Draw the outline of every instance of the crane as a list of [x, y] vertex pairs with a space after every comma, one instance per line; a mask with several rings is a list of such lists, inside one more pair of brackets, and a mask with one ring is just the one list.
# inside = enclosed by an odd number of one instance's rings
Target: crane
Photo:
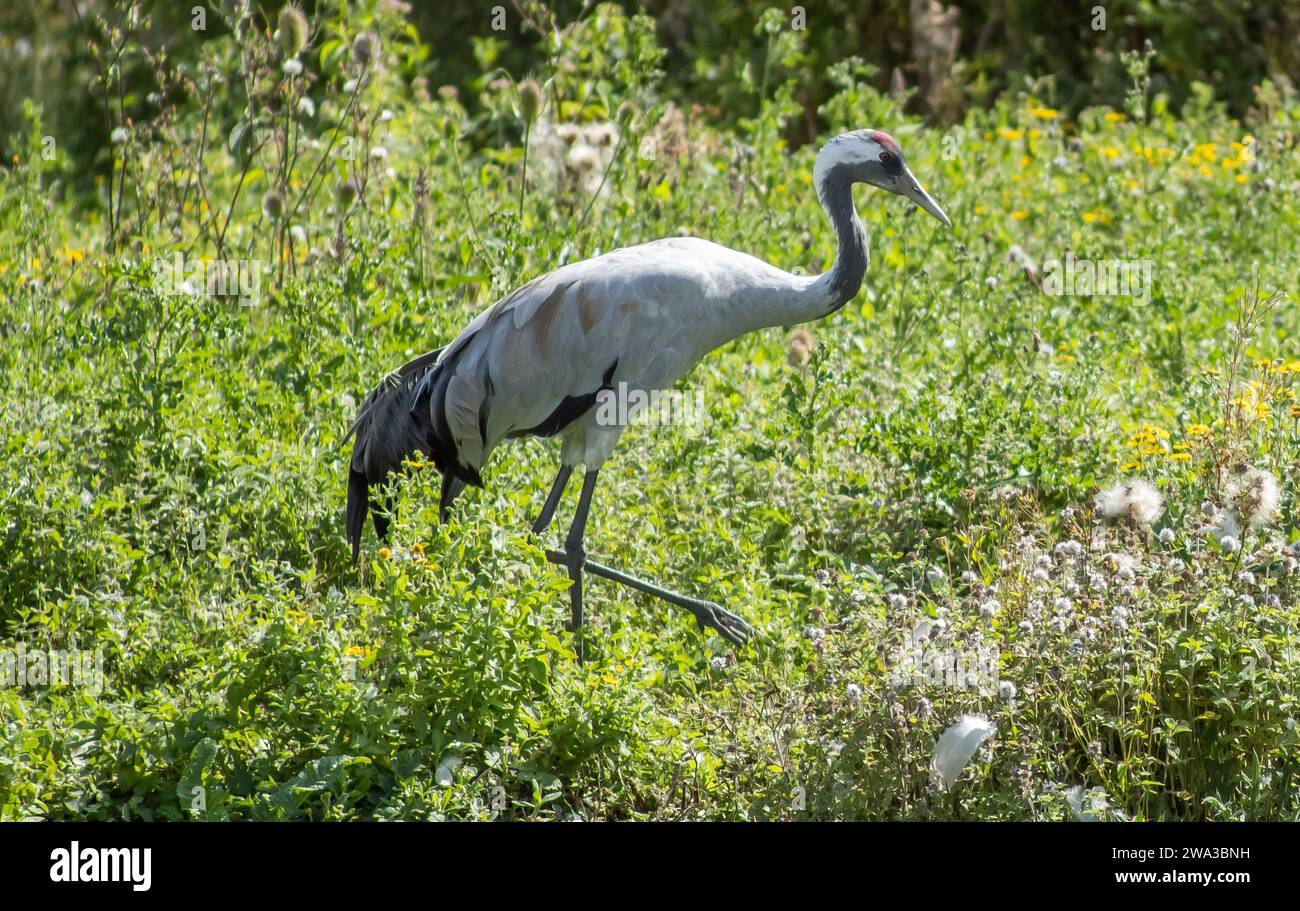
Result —
[[869, 261], [867, 234], [854, 206], [852, 186], [860, 182], [906, 197], [947, 226], [952, 222], [913, 175], [896, 140], [883, 131], [866, 129], [843, 133], [829, 140], [816, 156], [813, 178], [819, 200], [835, 231], [839, 248], [831, 269], [820, 276], [797, 276], [749, 255], [694, 237], [667, 238], [617, 250], [538, 276], [481, 313], [451, 343], [413, 359], [384, 378], [363, 401], [347, 437], [355, 435], [349, 469], [346, 525], [355, 564], [368, 511], [379, 539], [386, 539], [392, 503], [375, 503], [374, 489], [419, 453], [431, 459], [442, 476], [439, 517], [445, 524], [450, 506], [467, 485], [483, 487], [482, 471], [489, 454], [504, 440], [529, 436], [560, 438], [560, 467], [531, 533], [544, 535], [575, 469], [584, 467], [577, 506], [562, 549], [546, 549], [547, 560], [568, 570], [575, 652], [583, 660], [583, 571], [645, 592], [691, 612], [702, 629], [709, 626], [735, 645], [743, 645], [753, 632], [749, 624], [717, 603], [689, 597], [586, 558], [584, 536], [599, 472], [614, 450], [624, 427], [608, 420], [608, 411], [594, 407], [600, 394], [617, 388], [649, 392], [669, 389], [711, 350], [752, 331], [825, 318], [844, 306], [859, 290]]

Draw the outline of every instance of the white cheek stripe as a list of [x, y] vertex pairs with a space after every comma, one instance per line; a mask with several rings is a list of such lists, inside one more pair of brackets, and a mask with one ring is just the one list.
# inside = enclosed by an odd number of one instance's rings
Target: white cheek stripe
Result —
[[856, 134], [842, 134], [826, 144], [816, 158], [813, 174], [814, 183], [820, 198], [823, 183], [826, 177], [835, 166], [843, 164], [851, 165], [860, 164], [868, 160], [878, 160], [880, 149], [878, 143]]

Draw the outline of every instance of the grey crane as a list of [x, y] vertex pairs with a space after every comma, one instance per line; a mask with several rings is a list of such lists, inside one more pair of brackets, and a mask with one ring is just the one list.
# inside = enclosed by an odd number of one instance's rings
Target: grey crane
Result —
[[561, 550], [547, 549], [547, 558], [568, 571], [576, 654], [583, 659], [583, 570], [647, 593], [692, 612], [702, 629], [710, 626], [731, 642], [742, 646], [753, 633], [748, 623], [718, 604], [689, 597], [587, 559], [583, 541], [599, 470], [612, 453], [624, 428], [599, 418], [598, 395], [617, 388], [647, 392], [669, 389], [711, 350], [752, 331], [829, 317], [853, 298], [860, 288], [869, 261], [867, 234], [854, 206], [851, 187], [861, 182], [906, 197], [950, 228], [952, 223], [913, 175], [896, 140], [880, 130], [859, 130], [835, 136], [818, 152], [813, 173], [817, 194], [838, 238], [838, 252], [831, 269], [818, 277], [798, 276], [743, 253], [701, 239], [679, 236], [621, 249], [554, 270], [530, 281], [480, 314], [448, 345], [415, 358], [383, 379], [364, 400], [348, 436], [356, 434], [350, 462], [346, 527], [356, 562], [366, 515], [371, 512], [378, 537], [387, 537], [390, 508], [375, 503], [373, 489], [419, 452], [430, 458], [442, 475], [440, 519], [467, 484], [483, 487], [482, 470], [491, 451], [504, 440], [528, 435], [561, 438], [561, 466], [531, 531], [540, 537], [547, 529], [575, 468], [585, 467], [577, 508]]

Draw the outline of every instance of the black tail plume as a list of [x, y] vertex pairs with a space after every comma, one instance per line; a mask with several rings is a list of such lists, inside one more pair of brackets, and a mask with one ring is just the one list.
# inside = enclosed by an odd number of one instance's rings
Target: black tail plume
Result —
[[384, 540], [390, 523], [391, 509], [377, 508], [371, 497], [370, 488], [381, 483], [391, 474], [404, 472], [404, 464], [418, 452], [434, 454], [433, 428], [428, 408], [412, 408], [414, 391], [419, 382], [435, 369], [441, 348], [417, 357], [383, 379], [362, 402], [356, 419], [344, 440], [355, 436], [349, 468], [346, 531], [351, 543], [354, 565], [359, 556], [361, 538], [367, 513], [372, 514], [377, 535]]

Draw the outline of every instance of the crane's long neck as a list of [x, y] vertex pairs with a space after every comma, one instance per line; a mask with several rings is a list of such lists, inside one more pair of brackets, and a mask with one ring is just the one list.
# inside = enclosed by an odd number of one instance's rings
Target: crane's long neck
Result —
[[838, 246], [837, 255], [831, 269], [815, 280], [802, 293], [806, 299], [803, 303], [813, 311], [806, 319], [822, 318], [841, 308], [859, 292], [869, 261], [868, 241], [865, 228], [856, 211], [851, 191], [852, 181], [847, 166], [839, 165], [828, 170], [818, 185], [819, 198], [835, 230]]
[[761, 320], [763, 326], [789, 325], [824, 318], [842, 307], [858, 293], [869, 262], [868, 241], [866, 231], [855, 209], [851, 190], [852, 180], [849, 167], [845, 165], [822, 166], [821, 158], [814, 172], [819, 198], [836, 233], [838, 248], [836, 258], [831, 268], [820, 276], [810, 277], [790, 276], [790, 285], [764, 302]]

